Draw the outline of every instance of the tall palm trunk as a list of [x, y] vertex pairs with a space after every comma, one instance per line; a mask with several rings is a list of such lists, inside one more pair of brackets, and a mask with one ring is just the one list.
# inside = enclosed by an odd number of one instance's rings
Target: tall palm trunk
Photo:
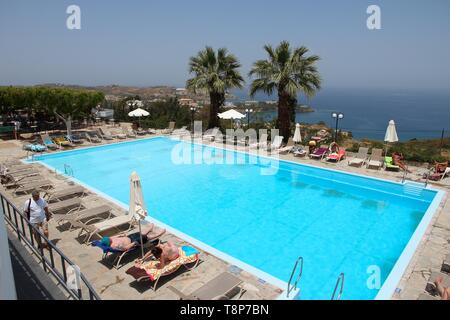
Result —
[[280, 131], [280, 135], [284, 137], [283, 138], [284, 142], [287, 142], [289, 138], [290, 134], [290, 109], [289, 105], [290, 101], [290, 97], [288, 93], [283, 90], [281, 90], [278, 94], [278, 127]]
[[220, 112], [220, 108], [224, 102], [224, 98], [222, 94], [214, 92], [210, 92], [210, 107], [209, 114], [208, 129], [214, 128], [215, 127], [219, 127], [220, 123], [219, 122], [218, 113]]

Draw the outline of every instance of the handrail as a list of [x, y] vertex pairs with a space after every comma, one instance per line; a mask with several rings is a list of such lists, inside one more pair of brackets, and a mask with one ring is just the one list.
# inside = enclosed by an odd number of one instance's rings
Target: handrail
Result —
[[74, 172], [71, 166], [67, 164], [64, 164], [64, 173], [67, 175], [74, 177]]
[[[344, 282], [345, 278], [344, 273], [341, 273], [338, 278], [332, 295], [331, 300], [340, 300], [343, 292], [344, 286]], [[336, 299], [335, 298], [336, 292], [338, 288], [339, 284], [340, 284], [339, 294], [338, 295]]]
[[[286, 297], [288, 298], [290, 294], [292, 291], [297, 289], [297, 285], [302, 275], [303, 269], [303, 261], [304, 261], [303, 257], [300, 256], [297, 260], [292, 271], [290, 278], [288, 282], [287, 292]], [[300, 269], [299, 274], [295, 282], [293, 287], [291, 289], [291, 282], [295, 272], [299, 263], [300, 261]]]
[[[51, 273], [64, 290], [75, 300], [84, 300], [81, 285], [88, 291], [88, 300], [101, 300], [100, 296], [98, 295], [89, 282], [81, 272], [79, 272], [79, 281], [76, 288], [71, 288], [68, 283], [69, 279], [67, 266], [77, 267], [74, 263], [48, 239], [45, 236], [40, 230], [30, 223], [30, 222], [18, 208], [13, 204], [0, 192], [1, 209], [3, 213], [5, 220], [15, 232], [19, 240], [25, 244], [40, 260], [44, 271]], [[49, 257], [46, 256], [42, 246], [37, 246], [33, 234], [39, 237], [41, 243], [43, 242], [47, 245]], [[55, 262], [55, 254], [59, 257], [61, 265], [61, 272], [58, 268]]]

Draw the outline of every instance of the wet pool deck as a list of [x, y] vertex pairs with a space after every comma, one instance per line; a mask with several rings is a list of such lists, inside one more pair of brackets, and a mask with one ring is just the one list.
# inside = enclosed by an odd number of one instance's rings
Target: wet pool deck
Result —
[[[54, 224], [50, 224], [50, 237], [64, 253], [78, 265], [83, 273], [91, 283], [102, 299], [177, 299], [176, 295], [166, 288], [171, 285], [185, 293], [191, 292], [223, 271], [230, 271], [240, 277], [245, 283], [246, 290], [241, 299], [277, 299], [285, 288], [280, 288], [263, 281], [256, 276], [240, 269], [213, 255], [201, 250], [201, 263], [191, 271], [185, 271], [181, 269], [173, 275], [161, 280], [156, 291], [152, 290], [147, 282], [136, 284], [133, 278], [124, 272], [133, 265], [133, 261], [137, 256], [133, 256], [126, 260], [126, 264], [118, 270], [105, 263], [101, 262], [101, 250], [83, 244], [76, 238], [77, 232], [60, 231]], [[392, 299], [417, 299], [419, 295], [423, 293], [430, 274], [435, 271], [440, 271], [445, 256], [450, 253], [450, 201], [445, 197], [421, 241], [402, 278]], [[313, 160], [306, 158], [297, 158], [289, 154], [284, 155], [280, 154], [280, 159], [296, 162], [399, 182], [403, 180], [403, 173], [352, 167], [348, 166], [346, 160], [336, 164]], [[22, 144], [17, 141], [0, 142], [0, 163], [14, 159], [22, 159], [28, 154], [21, 149]], [[125, 214], [124, 210], [115, 204], [100, 196], [91, 192], [82, 200], [87, 207], [91, 207], [106, 203], [112, 207], [114, 215]], [[38, 164], [32, 164], [37, 168], [49, 179], [54, 183], [56, 189], [66, 188], [70, 182], [65, 178]], [[182, 239], [167, 232], [162, 238], [163, 241], [172, 241], [178, 245], [188, 244]], [[450, 188], [450, 177], [432, 186], [448, 192]], [[414, 173], [407, 175], [408, 180], [424, 181], [415, 172], [419, 172], [423, 169], [409, 167]], [[20, 208], [29, 196], [13, 197], [8, 197]], [[84, 142], [83, 147], [91, 146], [91, 143]], [[246, 151], [245, 147], [235, 147], [239, 150]], [[111, 143], [125, 141], [117, 140]], [[12, 195], [7, 190], [6, 195]]]

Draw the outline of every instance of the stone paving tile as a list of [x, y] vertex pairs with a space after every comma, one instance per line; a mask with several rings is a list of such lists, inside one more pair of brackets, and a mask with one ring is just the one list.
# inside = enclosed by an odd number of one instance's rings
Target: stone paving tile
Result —
[[[229, 264], [205, 252], [201, 254], [202, 263], [195, 269], [189, 272], [179, 273], [165, 282], [161, 282], [161, 287], [154, 291], [146, 284], [135, 285], [132, 278], [125, 274], [125, 270], [132, 265], [131, 259], [125, 266], [118, 270], [99, 262], [101, 255], [98, 249], [83, 245], [74, 239], [76, 232], [62, 232], [51, 226], [51, 239], [58, 238], [58, 246], [76, 263], [81, 266], [83, 272], [104, 299], [177, 299], [176, 295], [166, 289], [169, 284], [188, 294], [221, 272], [228, 270]], [[429, 275], [433, 271], [439, 271], [445, 255], [450, 253], [450, 202], [446, 196], [409, 264], [398, 286], [399, 290], [393, 295], [392, 299], [416, 299], [423, 292]], [[385, 179], [399, 182], [404, 178], [402, 173], [351, 167], [347, 165], [347, 160], [334, 164], [303, 158], [297, 158], [289, 155], [279, 155], [280, 159], [326, 168]], [[244, 294], [243, 299], [274, 299], [283, 291], [279, 288], [261, 283], [257, 277], [243, 271], [238, 276], [247, 283], [248, 291]], [[28, 154], [21, 149], [21, 143], [17, 141], [9, 141], [5, 143], [0, 143], [0, 163], [12, 159], [24, 158]], [[123, 210], [119, 207], [94, 194], [90, 194], [84, 200], [88, 206], [101, 202], [113, 205], [115, 214], [123, 214]], [[57, 189], [67, 185], [67, 180], [44, 168], [39, 168], [44, 172], [55, 182]], [[436, 187], [448, 192], [450, 188], [450, 177], [438, 183], [430, 182]], [[171, 240], [178, 244], [183, 244], [183, 240], [167, 233], [162, 237], [163, 241]], [[408, 175], [406, 179], [424, 182], [421, 177], [413, 173]], [[21, 204], [27, 197], [14, 198], [15, 203]], [[237, 146], [238, 150], [254, 153], [256, 151]], [[414, 173], [420, 168], [411, 168]]]

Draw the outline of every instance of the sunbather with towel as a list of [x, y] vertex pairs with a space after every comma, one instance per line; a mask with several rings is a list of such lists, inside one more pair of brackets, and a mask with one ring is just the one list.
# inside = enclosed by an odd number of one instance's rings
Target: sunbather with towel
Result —
[[434, 283], [438, 292], [442, 299], [443, 300], [450, 300], [450, 287], [444, 288], [442, 284], [443, 280], [443, 278], [442, 277], [438, 277], [435, 281]]
[[141, 259], [136, 260], [135, 265], [136, 267], [140, 268], [145, 260], [152, 255], [157, 259], [159, 259], [159, 263], [155, 266], [159, 269], [162, 269], [166, 265], [172, 261], [177, 259], [179, 256], [179, 250], [176, 245], [169, 241], [163, 244], [160, 244], [156, 246], [150, 251]]
[[409, 173], [411, 173], [411, 172], [407, 167], [403, 160], [403, 155], [396, 152], [395, 152], [392, 154], [393, 164], [398, 166], [399, 167], [403, 170]]
[[[142, 244], [146, 244], [148, 241], [148, 236], [153, 229], [154, 225], [152, 223], [150, 226], [145, 228], [146, 229], [141, 230], [141, 233], [137, 232], [129, 235], [121, 235], [110, 237], [103, 237], [101, 240], [101, 245], [108, 246], [115, 250], [122, 251], [127, 251], [141, 244], [141, 235], [142, 237]], [[155, 240], [156, 245], [160, 240]]]

